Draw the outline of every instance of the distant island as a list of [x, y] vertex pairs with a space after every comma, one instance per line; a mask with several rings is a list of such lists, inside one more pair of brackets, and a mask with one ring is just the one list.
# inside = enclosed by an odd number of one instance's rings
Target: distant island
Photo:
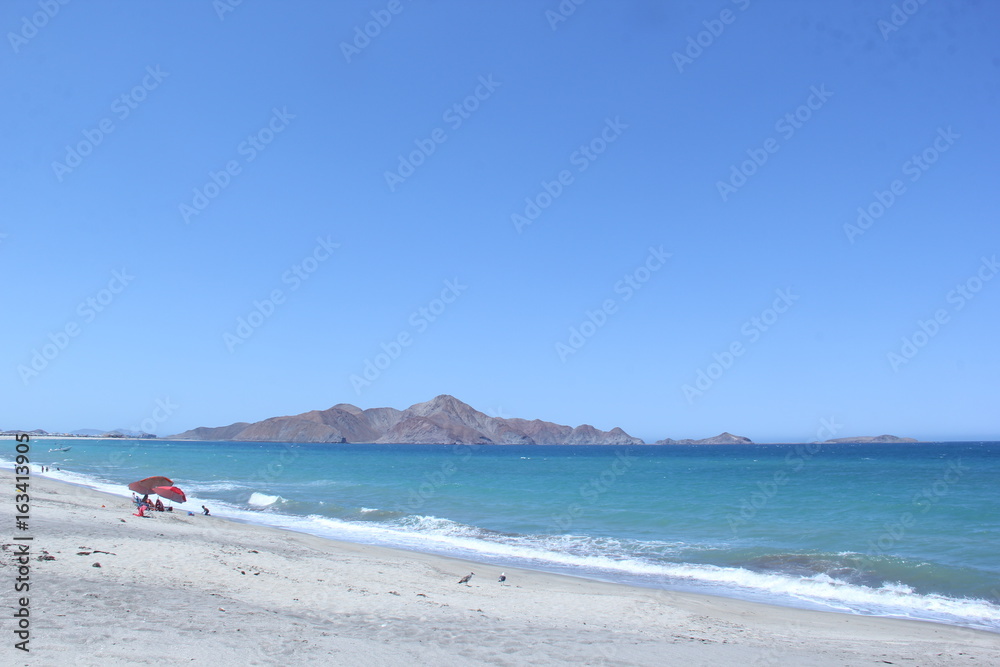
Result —
[[857, 443], [862, 444], [884, 444], [907, 443], [916, 443], [920, 441], [912, 438], [900, 437], [892, 435], [881, 435], [879, 436], [860, 436], [832, 439], [824, 441], [823, 444]]
[[240, 422], [221, 427], [200, 427], [174, 435], [170, 439], [335, 443], [426, 444], [613, 445], [644, 445], [643, 440], [631, 436], [618, 427], [605, 432], [589, 425], [572, 427], [539, 420], [491, 417], [449, 395], [441, 395], [429, 401], [415, 404], [404, 410], [385, 407], [363, 410], [351, 404], [338, 404], [326, 410], [306, 412], [298, 415], [275, 417], [252, 423]]
[[738, 436], [725, 432], [717, 436], [698, 440], [688, 439], [677, 440], [669, 439], [659, 440], [654, 444], [661, 445], [717, 445], [748, 444], [755, 444], [749, 438], [742, 436]]
[[[326, 410], [306, 412], [298, 415], [275, 417], [252, 423], [240, 422], [220, 427], [199, 427], [167, 438], [178, 440], [403, 444], [453, 444], [590, 445], [646, 445], [643, 440], [629, 435], [619, 427], [606, 432], [589, 425], [572, 427], [539, 420], [491, 417], [449, 395], [440, 395], [429, 401], [416, 404], [404, 410], [385, 407], [364, 410], [349, 404], [338, 404]], [[747, 438], [724, 433], [704, 440], [661, 440], [656, 444], [754, 444]]]

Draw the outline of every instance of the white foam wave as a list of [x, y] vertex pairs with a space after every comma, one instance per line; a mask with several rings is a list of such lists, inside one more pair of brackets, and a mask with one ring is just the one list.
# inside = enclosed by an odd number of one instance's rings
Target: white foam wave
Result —
[[878, 590], [892, 593], [905, 595], [914, 594], [915, 590], [911, 587], [901, 583], [902, 582], [884, 582]]
[[270, 495], [258, 492], [253, 492], [248, 501], [249, 505], [257, 507], [264, 507], [272, 505], [277, 502], [284, 500], [280, 495]]

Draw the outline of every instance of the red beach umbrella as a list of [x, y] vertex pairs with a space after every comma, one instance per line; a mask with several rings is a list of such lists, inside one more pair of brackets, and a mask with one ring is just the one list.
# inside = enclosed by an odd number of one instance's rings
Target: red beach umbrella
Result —
[[129, 484], [128, 488], [136, 493], [145, 495], [153, 492], [154, 487], [162, 486], [167, 487], [172, 486], [173, 482], [168, 478], [161, 476], [153, 476]]
[[152, 492], [166, 499], [182, 503], [186, 502], [186, 497], [183, 491], [179, 488], [175, 486], [157, 486], [152, 489]]

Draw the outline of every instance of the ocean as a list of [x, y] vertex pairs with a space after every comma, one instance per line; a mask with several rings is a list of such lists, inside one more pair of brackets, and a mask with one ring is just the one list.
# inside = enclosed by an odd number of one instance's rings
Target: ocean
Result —
[[[177, 509], [196, 511], [205, 503], [214, 515], [332, 538], [468, 558], [502, 567], [514, 566], [655, 588], [704, 593], [794, 607], [933, 621], [1000, 632], [1000, 442], [725, 446], [488, 446], [309, 444], [98, 439], [32, 440], [31, 462], [51, 466], [50, 477], [129, 497], [125, 484], [152, 475], [166, 475], [187, 493], [189, 501]], [[10, 468], [14, 455], [13, 441], [0, 452], [3, 467]], [[47, 451], [69, 445], [68, 452]]]

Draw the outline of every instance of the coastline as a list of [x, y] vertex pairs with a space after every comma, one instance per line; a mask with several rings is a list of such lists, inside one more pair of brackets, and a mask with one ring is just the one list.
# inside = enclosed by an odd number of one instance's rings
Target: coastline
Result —
[[[932, 623], [794, 609], [703, 595], [633, 587], [507, 567], [507, 585], [498, 584], [499, 567], [448, 557], [331, 540], [269, 527], [177, 512], [139, 519], [127, 499], [41, 477], [31, 476], [31, 655], [19, 652], [9, 637], [3, 653], [25, 662], [73, 660], [77, 664], [152, 664], [160, 646], [171, 645], [171, 659], [199, 664], [303, 664], [319, 661], [342, 664], [398, 664], [406, 660], [438, 664], [599, 663], [650, 665], [667, 662], [832, 665], [912, 661], [927, 665], [1000, 663], [1000, 638], [992, 633]], [[14, 526], [13, 494], [1, 505], [4, 525]], [[12, 490], [13, 473], [2, 469], [0, 479]], [[455, 583], [471, 571], [477, 573], [468, 586]], [[16, 570], [4, 566], [0, 571], [12, 580]], [[36, 560], [45, 550], [55, 560]]]

